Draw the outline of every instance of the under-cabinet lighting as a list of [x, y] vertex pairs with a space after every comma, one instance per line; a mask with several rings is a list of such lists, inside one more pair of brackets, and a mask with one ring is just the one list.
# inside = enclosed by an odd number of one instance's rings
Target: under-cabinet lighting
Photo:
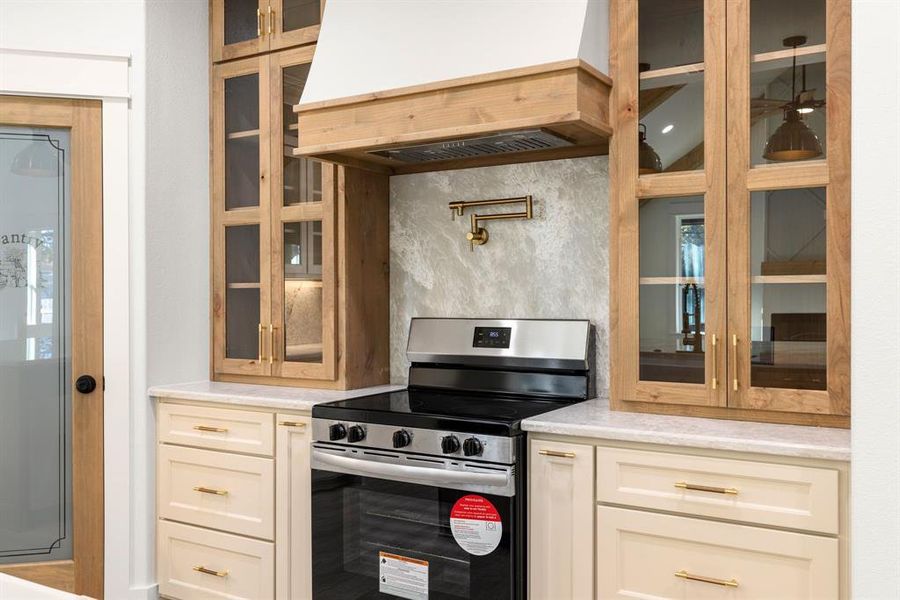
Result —
[[674, 124], [668, 124], [662, 129], [661, 133], [663, 134], [667, 134], [673, 130], [674, 128]]
[[801, 114], [808, 114], [814, 112], [814, 108], [810, 107], [802, 107], [797, 109], [797, 112]]

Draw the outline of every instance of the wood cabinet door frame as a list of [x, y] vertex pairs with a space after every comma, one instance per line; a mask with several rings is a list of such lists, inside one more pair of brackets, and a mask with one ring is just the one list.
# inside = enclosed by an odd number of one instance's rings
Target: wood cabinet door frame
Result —
[[[336, 377], [337, 347], [337, 278], [336, 273], [337, 257], [336, 199], [338, 192], [336, 166], [322, 163], [322, 201], [283, 206], [283, 162], [280, 157], [284, 151], [283, 130], [283, 71], [285, 67], [311, 63], [315, 47], [307, 46], [272, 54], [269, 67], [270, 138], [272, 162], [271, 191], [271, 263], [270, 267], [272, 280], [271, 319], [275, 334], [271, 341], [274, 361], [272, 374], [279, 377], [333, 381]], [[322, 221], [322, 265], [321, 274], [322, 296], [322, 361], [318, 363], [291, 362], [285, 360], [286, 327], [284, 309], [284, 289], [285, 285], [283, 228], [285, 223], [311, 221]]]
[[267, 8], [267, 33], [270, 37], [270, 49], [275, 50], [315, 43], [319, 36], [322, 18], [324, 14], [325, 0], [319, 2], [320, 23], [289, 31], [283, 31], [283, 20], [285, 0], [269, 0]]
[[267, 34], [267, 13], [269, 6], [269, 0], [259, 0], [257, 7], [257, 17], [258, 33], [257, 37], [242, 42], [231, 44], [225, 44], [225, 4], [230, 0], [210, 0], [210, 49], [213, 62], [220, 62], [267, 52], [270, 47], [271, 36]]
[[[268, 353], [270, 329], [271, 299], [270, 178], [271, 171], [269, 113], [269, 57], [261, 56], [214, 66], [212, 74], [211, 139], [211, 234], [212, 366], [213, 374], [267, 375], [271, 373], [274, 358]], [[260, 281], [259, 356], [253, 359], [239, 359], [226, 357], [226, 270], [225, 235], [227, 226], [255, 225], [259, 227], [260, 249]], [[227, 79], [250, 74], [259, 74], [259, 206], [229, 210], [225, 210], [226, 144], [225, 119], [225, 83]]]
[[[725, 4], [719, 0], [704, 0], [704, 64], [686, 68], [685, 72], [702, 69], [704, 73], [704, 168], [700, 170], [642, 175], [638, 174], [638, 138], [640, 85], [638, 58], [638, 2], [617, 0], [612, 3], [612, 54], [614, 134], [610, 153], [612, 278], [617, 293], [611, 295], [611, 378], [613, 404], [620, 406], [626, 401], [720, 407], [727, 404], [726, 389], [720, 384], [725, 372], [724, 336], [726, 323], [725, 286], [725, 132], [723, 127], [725, 106]], [[706, 380], [704, 384], [641, 381], [639, 376], [640, 302], [639, 245], [639, 208], [641, 203], [656, 198], [689, 196], [704, 195], [705, 227], [705, 247], [706, 349], [704, 361]], [[711, 342], [713, 334], [717, 340], [715, 353]], [[660, 69], [658, 74], [671, 73], [673, 69]], [[655, 76], [652, 71], [642, 76]], [[714, 384], [714, 373], [719, 375]]]
[[[71, 378], [67, 383], [72, 389], [71, 420], [72, 454], [72, 519], [73, 561], [0, 565], [1, 571], [53, 587], [73, 586], [75, 593], [100, 599], [104, 592], [104, 455], [103, 240], [102, 107], [98, 100], [8, 96], [0, 96], [0, 123], [14, 126], [62, 128], [70, 132], [71, 164], [70, 192], [71, 204]], [[97, 381], [97, 388], [89, 394], [74, 393], [74, 380], [85, 373]]]
[[[729, 107], [728, 116], [728, 298], [729, 314], [728, 333], [729, 351], [737, 353], [728, 360], [729, 407], [846, 416], [850, 414], [850, 147], [850, 4], [848, 0], [824, 0], [826, 12], [826, 55], [827, 157], [820, 160], [750, 166], [750, 76], [752, 59], [750, 43], [750, 0], [730, 0], [727, 18]], [[751, 386], [751, 340], [750, 198], [751, 192], [823, 186], [826, 190], [826, 253], [827, 333], [826, 350], [827, 390], [808, 390]]]

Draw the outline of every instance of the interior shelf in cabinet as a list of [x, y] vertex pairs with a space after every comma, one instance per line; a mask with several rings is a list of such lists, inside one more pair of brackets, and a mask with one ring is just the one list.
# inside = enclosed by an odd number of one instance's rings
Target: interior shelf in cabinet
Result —
[[751, 278], [753, 284], [825, 284], [828, 277], [824, 274], [810, 274], [808, 275], [766, 275], [754, 276]]
[[226, 134], [226, 139], [230, 140], [247, 138], [259, 136], [261, 130], [257, 129], [252, 130], [247, 130], [234, 132]]
[[239, 282], [241, 283], [228, 283], [226, 288], [233, 289], [257, 289], [261, 288], [260, 283]]
[[693, 284], [702, 286], [704, 283], [704, 278], [700, 277], [689, 277], [667, 276], [661, 277], [641, 277], [638, 282], [642, 285], [688, 285]]

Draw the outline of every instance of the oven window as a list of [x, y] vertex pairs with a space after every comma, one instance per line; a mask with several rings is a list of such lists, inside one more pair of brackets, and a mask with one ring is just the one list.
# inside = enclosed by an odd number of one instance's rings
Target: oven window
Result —
[[[515, 526], [516, 498], [479, 494], [490, 501], [500, 514], [503, 529], [499, 546], [484, 556], [469, 555], [455, 540], [450, 527], [450, 512], [456, 501], [470, 492], [314, 470], [312, 495], [313, 583], [315, 600], [352, 600], [394, 597], [379, 592], [380, 552], [427, 563], [428, 595], [429, 600], [474, 599], [498, 600], [517, 597], [523, 586], [515, 577]], [[523, 568], [518, 568], [519, 578], [523, 578]]]

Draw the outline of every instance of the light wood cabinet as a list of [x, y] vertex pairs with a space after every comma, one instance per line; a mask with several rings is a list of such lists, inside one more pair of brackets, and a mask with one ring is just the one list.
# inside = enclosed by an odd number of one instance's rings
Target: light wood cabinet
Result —
[[801, 4], [759, 0], [691, 0], [674, 4], [660, 0], [615, 0], [612, 4], [614, 141], [610, 152], [613, 226], [612, 276], [617, 285], [611, 301], [612, 401], [615, 409], [849, 427], [849, 207], [850, 29], [848, 0], [813, 0]]
[[212, 60], [219, 62], [315, 42], [318, 37], [324, 0], [210, 0], [210, 36]]
[[277, 447], [276, 505], [276, 598], [283, 600], [312, 597], [311, 549], [311, 526], [310, 419], [293, 415], [281, 414], [276, 416], [278, 424], [276, 439]]
[[528, 546], [529, 597], [536, 600], [553, 600], [561, 598], [576, 600], [593, 598], [593, 504], [594, 448], [588, 445], [532, 440], [529, 445]]
[[212, 251], [212, 379], [350, 389], [388, 382], [388, 176], [293, 156], [298, 129], [292, 111], [303, 89], [315, 48], [306, 46], [213, 65], [211, 193]]
[[599, 505], [597, 509], [597, 565], [598, 599], [628, 598], [691, 599], [826, 600], [839, 598], [838, 540], [785, 531], [779, 531]]
[[[312, 598], [311, 545], [310, 417], [306, 414], [258, 409], [238, 409], [170, 401], [158, 403], [159, 428], [157, 460], [158, 574], [161, 595], [176, 600], [216, 597], [293, 600]], [[252, 448], [253, 456], [236, 438], [211, 440], [203, 436], [224, 436], [231, 434], [266, 440], [270, 443]], [[185, 430], [203, 435], [181, 435]], [[262, 427], [247, 427], [250, 422]]]

